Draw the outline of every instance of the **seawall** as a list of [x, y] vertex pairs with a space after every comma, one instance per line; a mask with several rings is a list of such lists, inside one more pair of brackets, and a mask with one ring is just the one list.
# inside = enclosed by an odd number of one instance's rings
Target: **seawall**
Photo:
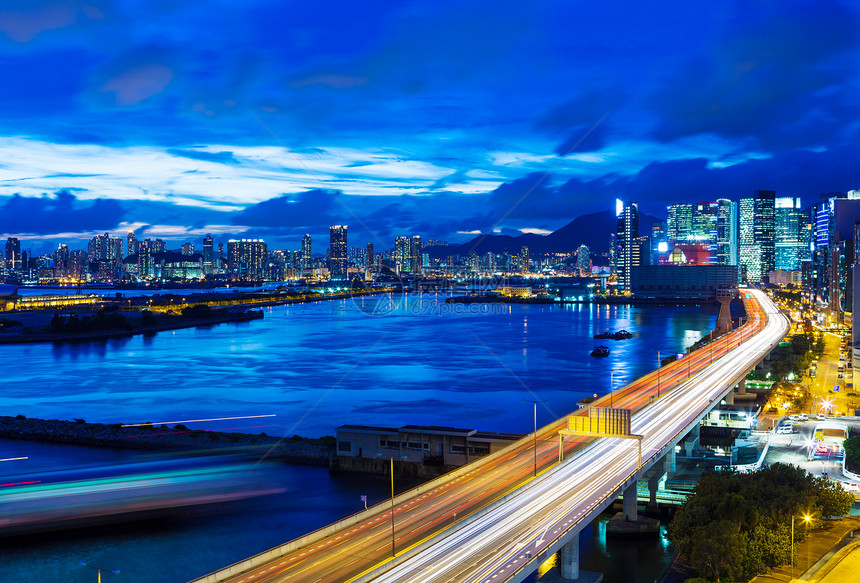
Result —
[[147, 425], [139, 427], [123, 427], [119, 424], [88, 423], [80, 421], [33, 419], [20, 416], [16, 417], [0, 416], [0, 437], [26, 440], [89, 446], [147, 450], [196, 450], [237, 449], [254, 450], [267, 457], [289, 462], [323, 466], [328, 465], [332, 450], [328, 447], [307, 439], [296, 440], [258, 434], [232, 433], [189, 429], [181, 425], [172, 427]]

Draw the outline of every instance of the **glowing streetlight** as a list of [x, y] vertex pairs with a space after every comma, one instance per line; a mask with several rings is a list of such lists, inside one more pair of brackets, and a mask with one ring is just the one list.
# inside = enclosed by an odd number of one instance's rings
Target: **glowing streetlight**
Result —
[[89, 564], [84, 561], [80, 561], [81, 565], [91, 568], [97, 571], [97, 579], [98, 583], [101, 583], [101, 572], [110, 572], [115, 574], [119, 574], [121, 570], [108, 569], [100, 568]]
[[[793, 561], [794, 553], [794, 520], [796, 516], [792, 515], [791, 520], [791, 578], [794, 579], [793, 571], [794, 565], [794, 559]], [[807, 525], [811, 520], [811, 516], [805, 515], [802, 517]]]

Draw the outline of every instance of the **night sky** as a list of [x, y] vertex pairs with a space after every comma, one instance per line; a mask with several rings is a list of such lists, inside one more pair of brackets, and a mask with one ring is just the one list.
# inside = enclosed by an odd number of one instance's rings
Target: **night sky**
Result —
[[205, 234], [266, 238], [272, 248], [297, 249], [303, 232], [326, 239], [329, 223], [350, 224], [350, 246], [373, 240], [384, 249], [399, 233], [464, 242], [478, 232], [547, 233], [583, 213], [611, 209], [614, 196], [639, 201], [645, 212], [665, 217], [666, 203], [741, 196], [765, 188], [813, 202], [821, 193], [860, 187], [860, 5], [830, 1], [646, 2], [511, 1], [387, 1], [183, 0], [3, 0], [0, 11], [0, 235], [25, 238], [36, 253], [89, 238], [96, 231], [197, 241]]

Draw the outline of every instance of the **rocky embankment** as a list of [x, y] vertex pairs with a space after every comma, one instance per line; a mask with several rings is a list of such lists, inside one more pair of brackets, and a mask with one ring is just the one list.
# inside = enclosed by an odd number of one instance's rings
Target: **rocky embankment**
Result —
[[332, 450], [326, 443], [327, 439], [282, 438], [260, 434], [231, 433], [190, 429], [182, 425], [169, 426], [165, 425], [147, 425], [135, 427], [124, 427], [120, 424], [87, 423], [81, 419], [73, 421], [32, 419], [20, 415], [16, 417], [0, 416], [0, 437], [67, 444], [149, 450], [176, 450], [231, 449], [258, 450], [271, 459], [314, 465], [328, 465]]

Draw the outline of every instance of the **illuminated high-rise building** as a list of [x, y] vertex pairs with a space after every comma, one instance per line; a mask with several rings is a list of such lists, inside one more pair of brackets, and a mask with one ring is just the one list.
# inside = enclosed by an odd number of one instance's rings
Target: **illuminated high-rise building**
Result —
[[639, 226], [638, 203], [616, 199], [617, 241], [616, 265], [619, 288], [626, 291], [630, 290], [631, 269], [634, 264], [634, 240], [639, 237]]
[[301, 250], [301, 270], [307, 270], [311, 269], [312, 263], [312, 255], [311, 238], [309, 234], [305, 234], [302, 239]]
[[405, 236], [399, 236], [395, 238], [394, 257], [395, 273], [412, 273], [412, 250], [411, 252], [412, 238]]
[[341, 280], [347, 278], [348, 266], [347, 225], [334, 225], [330, 227], [330, 270], [331, 278]]
[[737, 241], [738, 233], [736, 203], [728, 199], [719, 199], [715, 202], [718, 206], [717, 210], [716, 231], [716, 263], [722, 265], [737, 265]]
[[416, 275], [420, 275], [422, 272], [423, 259], [422, 254], [422, 242], [420, 236], [414, 235], [411, 241], [410, 251], [411, 257], [411, 272]]
[[530, 263], [529, 250], [527, 246], [522, 246], [520, 252], [519, 259], [520, 257], [520, 269], [521, 273], [530, 273]]
[[804, 241], [807, 230], [807, 214], [802, 211], [800, 197], [780, 197], [775, 200], [775, 269], [791, 271], [799, 270], [801, 262], [808, 257], [808, 240]]
[[590, 251], [587, 246], [583, 244], [577, 249], [577, 269], [580, 276], [591, 275], [591, 270]]
[[138, 253], [138, 246], [137, 242], [136, 237], [133, 231], [129, 231], [127, 235], [126, 256], [134, 255]]
[[687, 242], [693, 230], [693, 208], [691, 204], [687, 203], [680, 203], [667, 206], [667, 238], [671, 243]]
[[6, 269], [12, 272], [20, 272], [22, 265], [21, 248], [19, 239], [14, 237], [8, 237], [6, 243], [5, 247]]
[[770, 272], [775, 268], [775, 191], [757, 190], [752, 197], [741, 197], [739, 204], [739, 263], [747, 281], [754, 283], [764, 282], [768, 280]]
[[203, 272], [204, 276], [211, 276], [214, 272], [213, 249], [213, 239], [210, 235], [206, 235], [203, 240]]
[[268, 262], [267, 244], [262, 239], [242, 239], [240, 240], [229, 240], [227, 246], [228, 265], [234, 278], [243, 279], [259, 280], [265, 278], [265, 272]]

